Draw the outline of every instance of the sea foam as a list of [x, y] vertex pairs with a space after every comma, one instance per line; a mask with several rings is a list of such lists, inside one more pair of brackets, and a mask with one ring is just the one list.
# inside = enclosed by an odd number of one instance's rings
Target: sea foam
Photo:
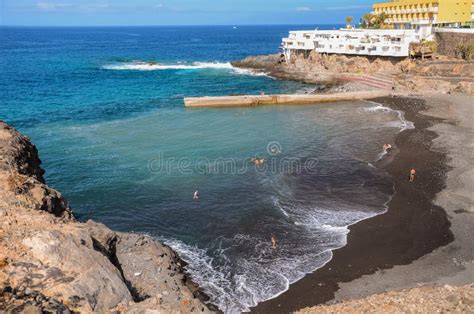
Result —
[[[394, 113], [397, 115], [397, 119], [386, 123], [386, 126], [399, 129], [399, 133], [406, 130], [415, 128], [414, 123], [410, 121], [406, 120], [405, 116], [403, 111], [399, 110], [395, 110], [388, 107], [383, 106], [382, 104], [371, 101], [367, 101], [375, 106], [367, 107], [363, 108], [363, 111], [369, 113]], [[387, 153], [387, 151], [383, 150], [377, 155], [377, 161], [382, 159]]]
[[415, 128], [414, 123], [405, 119], [404, 112], [400, 110], [395, 110], [378, 103], [370, 101], [366, 101], [368, 102], [375, 105], [376, 106], [362, 108], [364, 111], [370, 113], [376, 112], [389, 113], [396, 113], [398, 117], [398, 121], [391, 121], [387, 123], [387, 126], [396, 128], [400, 128], [400, 132], [405, 131], [403, 130], [411, 129]]
[[[345, 246], [347, 242], [348, 226], [386, 211], [386, 207], [379, 213], [345, 210], [337, 211], [320, 209], [291, 206], [286, 208], [287, 215], [295, 218], [295, 225], [305, 229], [318, 240], [312, 243], [308, 242], [304, 252], [293, 252], [293, 243], [279, 242], [278, 247], [279, 254], [275, 254], [269, 245], [267, 239], [257, 238], [247, 234], [237, 234], [230, 238], [221, 237], [213, 246], [205, 249], [186, 244], [179, 240], [173, 239], [161, 239], [179, 254], [182, 259], [188, 263], [186, 271], [193, 281], [199, 285], [209, 297], [211, 303], [217, 306], [225, 313], [235, 313], [246, 312], [259, 303], [277, 297], [288, 290], [290, 285], [302, 279], [305, 275], [313, 272], [322, 267], [331, 260], [333, 255], [332, 250]], [[234, 255], [235, 251], [239, 251], [239, 259]], [[249, 254], [240, 255], [243, 251]]]
[[250, 71], [252, 70], [243, 69], [234, 67], [230, 62], [195, 62], [189, 63], [183, 62], [179, 62], [176, 64], [162, 64], [153, 62], [135, 61], [129, 62], [124, 62], [112, 64], [107, 64], [101, 67], [102, 69], [109, 70], [117, 70], [140, 71], [147, 71], [170, 70], [189, 70], [212, 69], [217, 69], [231, 71], [237, 74], [252, 76], [265, 76], [265, 73]]
[[[250, 308], [265, 300], [274, 298], [287, 291], [291, 284], [301, 279], [306, 275], [325, 265], [333, 257], [330, 249], [318, 253], [292, 257], [275, 257], [267, 243], [261, 242], [241, 234], [236, 236], [231, 240], [237, 242], [247, 242], [256, 246], [256, 251], [260, 251], [261, 255], [233, 261], [229, 258], [227, 263], [217, 262], [207, 254], [206, 250], [186, 244], [178, 240], [166, 240], [165, 243], [178, 252], [181, 258], [188, 263], [186, 270], [192, 280], [198, 284], [210, 298], [210, 302], [215, 305], [225, 313], [234, 313], [249, 312]], [[219, 258], [226, 258], [226, 253], [222, 251]]]

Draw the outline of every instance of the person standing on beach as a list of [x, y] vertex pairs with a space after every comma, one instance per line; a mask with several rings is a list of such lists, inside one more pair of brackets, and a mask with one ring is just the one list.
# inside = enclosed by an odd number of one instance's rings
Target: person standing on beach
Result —
[[272, 245], [272, 249], [275, 250], [276, 250], [277, 246], [277, 244], [276, 239], [274, 235], [272, 235], [271, 239]]
[[413, 169], [411, 169], [409, 177], [409, 182], [414, 182], [416, 175], [416, 171], [413, 167]]

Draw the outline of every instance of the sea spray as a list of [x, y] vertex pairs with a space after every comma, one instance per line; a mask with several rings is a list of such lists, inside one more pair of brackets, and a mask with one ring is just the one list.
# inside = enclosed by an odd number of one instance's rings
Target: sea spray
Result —
[[[395, 110], [373, 101], [365, 101], [374, 105], [370, 107], [364, 107], [362, 111], [369, 113], [383, 113], [390, 114], [395, 113], [399, 119], [386, 122], [386, 126], [399, 129], [399, 133], [405, 130], [412, 129], [416, 126], [412, 122], [405, 119], [404, 112], [400, 110]], [[380, 153], [377, 154], [377, 161], [381, 160], [387, 154], [387, 150], [383, 149]]]
[[149, 71], [172, 70], [200, 70], [207, 69], [224, 70], [233, 72], [237, 74], [243, 75], [254, 76], [266, 76], [266, 74], [262, 72], [257, 72], [252, 70], [233, 67], [230, 62], [223, 63], [221, 62], [193, 62], [188, 64], [187, 62], [180, 62], [173, 64], [163, 64], [155, 62], [150, 62], [134, 60], [136, 61], [124, 62], [108, 64], [101, 66], [101, 69], [108, 70]]
[[376, 112], [391, 113], [396, 113], [398, 117], [398, 121], [388, 121], [387, 126], [396, 128], [400, 128], [400, 132], [401, 132], [408, 129], [413, 129], [414, 127], [414, 123], [405, 119], [404, 112], [400, 110], [395, 110], [388, 107], [386, 107], [381, 104], [371, 101], [366, 101], [366, 102], [374, 104], [376, 106], [368, 107], [364, 107], [363, 110], [370, 113]]

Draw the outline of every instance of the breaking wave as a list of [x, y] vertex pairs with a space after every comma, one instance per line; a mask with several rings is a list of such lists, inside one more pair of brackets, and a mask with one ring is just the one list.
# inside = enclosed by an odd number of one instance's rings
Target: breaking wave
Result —
[[[404, 112], [400, 110], [395, 110], [384, 106], [378, 103], [370, 101], [366, 101], [374, 105], [375, 106], [363, 108], [363, 111], [369, 113], [387, 113], [389, 114], [394, 113], [397, 115], [397, 119], [386, 123], [386, 126], [393, 128], [399, 128], [399, 133], [406, 130], [415, 128], [414, 123], [405, 119]], [[377, 161], [382, 159], [387, 153], [387, 151], [383, 150], [377, 155]]]
[[[183, 260], [188, 263], [186, 271], [193, 281], [198, 284], [209, 297], [209, 301], [225, 313], [238, 313], [250, 311], [251, 307], [255, 306], [260, 302], [276, 297], [288, 290], [291, 284], [301, 279], [306, 275], [325, 265], [332, 257], [331, 249], [297, 256], [275, 256], [267, 242], [247, 235], [237, 234], [231, 239], [220, 238], [213, 248], [207, 250], [186, 244], [178, 240], [169, 240], [164, 242], [178, 253]], [[252, 246], [256, 247], [253, 253], [235, 260], [232, 255], [232, 250], [243, 246], [248, 247]], [[221, 248], [231, 243], [232, 247]], [[214, 257], [209, 257], [211, 252]]]
[[117, 70], [140, 71], [148, 71], [171, 70], [189, 70], [212, 69], [216, 69], [225, 70], [233, 72], [237, 74], [253, 76], [266, 76], [265, 73], [251, 71], [251, 70], [237, 68], [233, 66], [230, 62], [223, 63], [219, 62], [197, 62], [189, 63], [185, 62], [174, 64], [163, 64], [155, 62], [135, 61], [129, 62], [124, 62], [112, 64], [108, 64], [101, 67], [102, 69], [109, 70]]
[[403, 130], [411, 129], [415, 128], [414, 123], [405, 119], [404, 112], [400, 110], [395, 110], [388, 107], [386, 107], [378, 103], [370, 101], [367, 102], [374, 104], [376, 106], [362, 108], [365, 112], [374, 113], [372, 112], [392, 113], [396, 113], [398, 117], [398, 120], [394, 121], [390, 121], [387, 125], [387, 126], [396, 128], [400, 128], [400, 132], [405, 131]]
[[[287, 233], [288, 241], [283, 241], [278, 244], [278, 252], [273, 251], [268, 244], [268, 239], [246, 234], [238, 234], [230, 238], [222, 236], [205, 249], [190, 245], [175, 239], [163, 239], [163, 241], [179, 254], [182, 259], [187, 263], [186, 271], [193, 281], [198, 284], [209, 297], [209, 302], [215, 305], [225, 313], [237, 313], [246, 312], [261, 302], [277, 297], [288, 290], [290, 285], [302, 279], [305, 275], [313, 272], [322, 267], [331, 260], [333, 255], [332, 251], [347, 244], [348, 226], [382, 213], [386, 211], [386, 207], [377, 213], [373, 212], [346, 210], [338, 211], [278, 204], [286, 209], [288, 217], [293, 221], [293, 229]], [[298, 247], [297, 241], [305, 241], [304, 247]]]

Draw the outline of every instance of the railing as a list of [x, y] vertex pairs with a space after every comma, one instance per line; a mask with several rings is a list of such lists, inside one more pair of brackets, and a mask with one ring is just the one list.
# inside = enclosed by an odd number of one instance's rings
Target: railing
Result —
[[465, 33], [474, 34], [474, 29], [462, 28], [436, 28], [435, 27], [434, 32], [440, 32], [457, 33]]
[[[438, 12], [438, 8], [436, 7], [430, 7], [432, 8], [428, 8], [408, 9], [403, 9], [391, 10], [387, 10], [383, 11], [384, 13], [389, 14], [404, 14], [423, 13], [434, 13]], [[376, 12], [371, 12], [374, 14], [379, 14]]]

